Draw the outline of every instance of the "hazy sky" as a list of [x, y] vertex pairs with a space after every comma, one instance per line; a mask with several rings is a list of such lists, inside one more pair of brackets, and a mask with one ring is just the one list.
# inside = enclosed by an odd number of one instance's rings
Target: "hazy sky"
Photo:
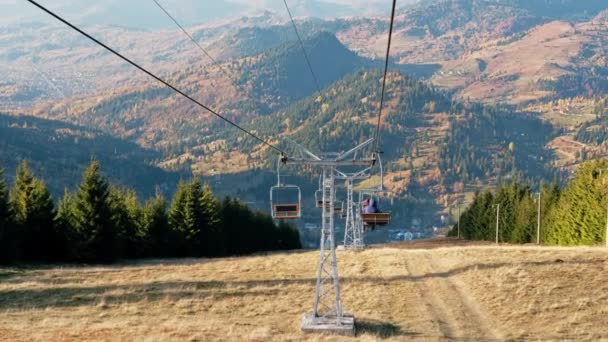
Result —
[[[152, 0], [36, 0], [42, 4], [73, 20], [93, 24], [128, 25], [132, 22], [136, 26], [159, 19], [158, 11]], [[161, 0], [160, 2], [173, 13], [182, 17], [186, 24], [205, 22], [223, 18], [249, 14], [254, 10], [269, 9], [282, 13], [284, 5], [282, 0]], [[328, 17], [336, 15], [332, 12], [337, 8], [341, 9], [337, 15], [366, 15], [372, 13], [390, 12], [391, 0], [288, 0], [289, 4], [294, 7], [294, 16], [309, 15]], [[25, 0], [0, 0], [0, 24], [9, 24], [21, 21], [47, 21], [49, 16], [43, 13]], [[403, 5], [416, 0], [401, 0], [399, 5]], [[299, 13], [302, 8], [307, 8], [308, 13]]]

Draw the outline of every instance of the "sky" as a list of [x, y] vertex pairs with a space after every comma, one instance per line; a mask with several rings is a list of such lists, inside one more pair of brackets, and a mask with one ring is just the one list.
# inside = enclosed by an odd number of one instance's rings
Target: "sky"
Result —
[[[165, 27], [170, 24], [162, 20], [162, 17], [152, 0], [35, 0], [69, 19], [81, 24], [103, 24], [150, 29]], [[282, 14], [284, 10], [283, 0], [159, 0], [167, 9], [182, 20], [185, 25], [191, 25], [238, 16], [242, 16], [266, 9], [272, 10]], [[329, 17], [349, 15], [364, 15], [389, 13], [391, 4], [391, 0], [287, 0], [295, 16], [308, 16]], [[25, 0], [0, 0], [0, 25], [9, 25], [20, 22], [43, 21], [49, 21], [48, 15], [43, 13]], [[404, 4], [415, 0], [401, 0], [399, 4]]]

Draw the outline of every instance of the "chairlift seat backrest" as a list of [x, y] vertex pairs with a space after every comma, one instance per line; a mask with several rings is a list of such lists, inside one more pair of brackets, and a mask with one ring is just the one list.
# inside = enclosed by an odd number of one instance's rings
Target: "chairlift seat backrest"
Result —
[[364, 224], [370, 226], [375, 226], [380, 225], [380, 226], [389, 224], [391, 219], [391, 213], [386, 212], [384, 213], [361, 213], [361, 218]]
[[273, 217], [276, 219], [296, 219], [300, 217], [300, 208], [299, 204], [274, 204], [273, 207]]
[[[271, 188], [270, 192], [271, 206], [271, 216], [275, 219], [299, 219], [301, 216], [301, 191], [298, 186], [292, 185], [279, 184]], [[285, 200], [280, 198], [279, 194], [284, 192], [291, 193], [291, 197]]]

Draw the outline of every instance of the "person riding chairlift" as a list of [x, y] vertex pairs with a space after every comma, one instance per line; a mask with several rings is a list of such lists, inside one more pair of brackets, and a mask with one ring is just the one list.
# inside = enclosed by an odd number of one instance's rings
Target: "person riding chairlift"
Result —
[[380, 213], [381, 212], [378, 207], [377, 204], [377, 202], [373, 199], [367, 198], [363, 203], [363, 213], [366, 214]]

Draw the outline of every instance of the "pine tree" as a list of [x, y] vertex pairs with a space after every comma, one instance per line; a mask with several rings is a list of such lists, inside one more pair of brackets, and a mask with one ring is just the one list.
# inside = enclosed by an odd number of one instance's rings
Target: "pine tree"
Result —
[[144, 242], [145, 255], [151, 257], [167, 257], [173, 255], [175, 251], [174, 243], [172, 239], [167, 213], [167, 204], [165, 198], [158, 194], [155, 197], [147, 201], [143, 209], [143, 213], [142, 232], [145, 237]]
[[14, 230], [13, 221], [14, 223], [13, 215], [9, 201], [9, 196], [7, 187], [3, 175], [4, 171], [0, 168], [0, 264], [4, 264], [13, 261], [14, 252], [12, 241], [12, 235]]
[[605, 237], [606, 215], [605, 209], [608, 204], [606, 190], [605, 177], [600, 177], [598, 170], [606, 169], [608, 165], [606, 161], [586, 162], [580, 166], [575, 177], [560, 195], [558, 201], [547, 220], [547, 224], [543, 236], [546, 243], [552, 245], [593, 245], [604, 241]]
[[252, 221], [252, 213], [243, 205], [238, 200], [226, 197], [222, 203], [220, 211], [221, 224], [224, 237], [225, 253], [228, 255], [237, 255], [246, 253], [246, 249], [255, 235], [253, 227], [249, 228]]
[[142, 207], [134, 191], [113, 188], [101, 174], [99, 162], [93, 161], [83, 174], [83, 180], [74, 194], [66, 190], [55, 214], [52, 200], [44, 183], [33, 176], [24, 162], [19, 166], [14, 189], [8, 194], [0, 173], [0, 262], [4, 263], [19, 259], [12, 252], [21, 251], [21, 261], [45, 261], [66, 260], [80, 262], [109, 262], [125, 257], [206, 256], [214, 257], [228, 254], [239, 255], [262, 251], [300, 248], [299, 234], [293, 227], [283, 224], [276, 225], [268, 215], [253, 212], [247, 207], [236, 200], [226, 199], [221, 205], [208, 185], [203, 185], [197, 180], [180, 183], [168, 214], [164, 198], [159, 195], [151, 199]]
[[58, 240], [56, 243], [58, 254], [61, 260], [74, 260], [76, 257], [73, 252], [77, 240], [74, 234], [75, 231], [73, 227], [74, 223], [73, 207], [74, 201], [72, 194], [66, 189], [64, 191], [64, 197], [59, 201], [55, 218], [55, 223], [54, 223], [57, 234]]
[[128, 258], [135, 258], [141, 256], [143, 252], [141, 241], [143, 240], [141, 225], [143, 220], [143, 214], [142, 209], [136, 194], [133, 190], [122, 190], [116, 187], [110, 187], [110, 192], [109, 199], [112, 215], [112, 220], [116, 230], [115, 252], [117, 257]]
[[99, 161], [93, 161], [83, 174], [83, 180], [74, 196], [73, 211], [73, 227], [77, 241], [74, 247], [75, 254], [79, 260], [97, 262], [108, 262], [116, 259], [116, 247], [120, 248], [117, 243], [117, 231], [114, 220], [110, 200], [110, 188], [108, 183], [101, 174]]
[[172, 202], [169, 217], [172, 230], [175, 234], [177, 242], [178, 256], [200, 256], [204, 255], [203, 246], [201, 246], [203, 229], [203, 215], [201, 203], [202, 191], [200, 181], [196, 180], [189, 182], [181, 182], [178, 186], [177, 191]]
[[17, 169], [15, 185], [11, 193], [11, 205], [14, 211], [17, 234], [16, 241], [20, 247], [21, 259], [29, 261], [50, 261], [53, 257], [53, 248], [52, 243], [55, 239], [54, 222], [54, 203], [48, 190], [45, 183], [34, 177], [29, 168], [27, 162], [22, 161]]
[[301, 248], [301, 243], [299, 233], [297, 229], [289, 224], [284, 222], [280, 222], [277, 228], [279, 238], [277, 242], [277, 250], [293, 250]]
[[541, 244], [545, 244], [547, 236], [549, 231], [548, 227], [550, 226], [553, 213], [559, 201], [561, 194], [561, 190], [557, 182], [555, 182], [550, 186], [543, 186], [542, 194], [541, 215]]
[[513, 223], [513, 228], [511, 233], [510, 242], [519, 244], [526, 243], [530, 243], [536, 235], [536, 218], [537, 211], [534, 200], [529, 196], [523, 196], [515, 206], [515, 215]]
[[202, 241], [199, 242], [200, 246], [204, 246], [204, 250], [203, 255], [212, 257], [213, 256], [221, 256], [225, 255], [226, 251], [225, 245], [223, 244], [224, 238], [219, 214], [220, 208], [220, 204], [214, 195], [209, 185], [205, 184], [202, 188], [200, 201], [202, 218], [201, 227], [202, 231], [201, 236]]

